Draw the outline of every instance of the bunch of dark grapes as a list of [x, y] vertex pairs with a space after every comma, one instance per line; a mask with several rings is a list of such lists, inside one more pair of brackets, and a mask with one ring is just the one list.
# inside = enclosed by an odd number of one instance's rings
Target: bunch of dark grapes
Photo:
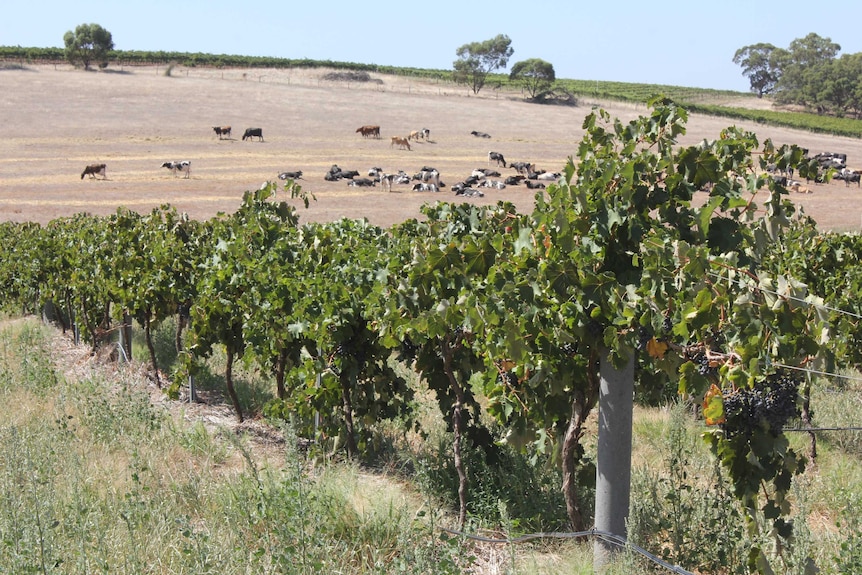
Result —
[[408, 360], [411, 360], [415, 358], [418, 350], [418, 346], [412, 342], [409, 336], [405, 336], [401, 343], [400, 350], [402, 357]]
[[722, 426], [728, 438], [743, 435], [748, 439], [756, 429], [765, 427], [774, 437], [780, 434], [789, 420], [799, 417], [800, 413], [797, 402], [800, 380], [788, 372], [779, 371], [768, 376], [752, 388], [740, 389], [723, 398], [725, 421]]
[[638, 330], [638, 341], [635, 348], [639, 351], [645, 350], [648, 342], [652, 339], [652, 334], [650, 330], [645, 327], [641, 326]]
[[684, 358], [693, 363], [697, 366], [698, 373], [703, 376], [708, 378], [715, 379], [718, 375], [719, 364], [714, 360], [710, 360], [705, 348], [702, 346], [691, 347], [686, 349]]
[[662, 329], [665, 334], [670, 334], [673, 328], [673, 324], [669, 313], [665, 313], [662, 324]]
[[560, 345], [559, 348], [563, 355], [569, 357], [573, 357], [577, 354], [578, 350], [578, 346], [576, 342], [575, 343], [571, 342], [567, 342]]
[[514, 371], [510, 370], [507, 370], [498, 372], [498, 381], [509, 387], [515, 387], [518, 383], [518, 378]]

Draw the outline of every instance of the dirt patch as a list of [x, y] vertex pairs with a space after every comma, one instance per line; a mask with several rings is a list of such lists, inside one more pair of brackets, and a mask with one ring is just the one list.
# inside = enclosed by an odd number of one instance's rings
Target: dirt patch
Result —
[[[476, 97], [465, 87], [439, 81], [372, 74], [362, 81], [324, 79], [331, 70], [223, 70], [174, 67], [138, 67], [102, 72], [85, 72], [62, 66], [39, 66], [0, 70], [5, 96], [0, 104], [6, 135], [0, 142], [0, 220], [45, 222], [77, 212], [111, 214], [121, 205], [143, 213], [167, 202], [197, 219], [237, 210], [244, 192], [256, 188], [283, 171], [303, 170], [301, 185], [318, 199], [300, 213], [304, 222], [365, 217], [375, 224], [388, 226], [419, 215], [419, 207], [428, 201], [463, 201], [445, 189], [441, 193], [413, 192], [409, 186], [396, 186], [392, 193], [376, 188], [351, 188], [344, 182], [327, 182], [322, 178], [332, 164], [364, 174], [373, 167], [413, 174], [425, 166], [438, 168], [444, 182], [450, 185], [468, 176], [474, 168], [488, 168], [488, 151], [502, 152], [508, 161], [529, 161], [548, 171], [560, 171], [583, 135], [582, 122], [595, 103], [582, 100], [578, 106], [542, 106], [523, 102], [524, 95], [485, 89]], [[858, 230], [862, 219], [862, 190], [839, 183], [811, 186], [813, 193], [791, 197], [825, 229]], [[862, 165], [862, 141], [737, 122], [738, 126], [780, 143], [795, 143], [815, 151], [846, 152], [850, 165]], [[714, 138], [733, 121], [693, 114], [681, 145]], [[532, 209], [534, 193], [523, 186], [485, 191], [485, 197], [462, 200], [475, 203], [514, 202], [523, 212]], [[390, 147], [390, 137], [428, 127], [431, 139], [411, 143], [412, 151]], [[646, 106], [601, 102], [612, 115], [626, 121], [647, 111]], [[192, 162], [191, 178], [177, 178], [161, 166], [164, 161]], [[106, 181], [80, 177], [85, 164], [107, 163]], [[382, 139], [362, 138], [355, 129], [366, 124], [381, 125]], [[264, 142], [240, 140], [246, 127], [262, 127]], [[220, 140], [211, 127], [232, 125], [233, 136]], [[491, 134], [490, 139], [472, 137], [473, 130]], [[499, 167], [502, 178], [515, 172]]]

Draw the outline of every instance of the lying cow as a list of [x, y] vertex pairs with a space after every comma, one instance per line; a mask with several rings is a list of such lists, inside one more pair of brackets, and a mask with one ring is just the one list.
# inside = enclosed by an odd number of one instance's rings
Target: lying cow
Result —
[[282, 180], [286, 180], [290, 179], [291, 180], [302, 179], [303, 172], [301, 170], [293, 172], [283, 172], [278, 174], [278, 178]]
[[492, 138], [489, 134], [482, 132], [477, 131], [473, 130], [475, 131], [471, 131], [471, 135], [476, 136], [474, 137], [488, 138]]
[[169, 169], [176, 176], [178, 176], [180, 172], [184, 172], [187, 180], [190, 176], [190, 161], [185, 161], [173, 162], [169, 161], [163, 163], [161, 167]]
[[224, 136], [230, 138], [231, 134], [231, 126], [214, 126], [213, 130], [220, 140]]
[[416, 183], [412, 189], [413, 191], [428, 192], [439, 192], [439, 187], [432, 183]]
[[253, 137], [258, 137], [260, 142], [264, 141], [262, 133], [262, 128], [247, 128], [242, 137], [243, 142], [248, 138], [251, 142]]
[[81, 175], [82, 180], [87, 174], [93, 179], [97, 179], [96, 176], [101, 174], [102, 179], [106, 179], [106, 164], [102, 163], [100, 164], [91, 164], [85, 167]]
[[376, 185], [375, 181], [369, 178], [356, 178], [349, 181], [346, 185], [356, 187], [372, 187]]

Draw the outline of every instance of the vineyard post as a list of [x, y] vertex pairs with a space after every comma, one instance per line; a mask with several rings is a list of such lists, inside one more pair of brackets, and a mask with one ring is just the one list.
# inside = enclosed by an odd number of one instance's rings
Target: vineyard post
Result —
[[[609, 533], [626, 540], [626, 522], [629, 514], [634, 380], [634, 354], [629, 350], [623, 366], [618, 369], [612, 362], [609, 351], [605, 349], [601, 352], [600, 367], [600, 384], [598, 404], [598, 433], [596, 463], [595, 525], [597, 531]], [[597, 537], [594, 542], [594, 571], [599, 574], [607, 564], [617, 546]]]

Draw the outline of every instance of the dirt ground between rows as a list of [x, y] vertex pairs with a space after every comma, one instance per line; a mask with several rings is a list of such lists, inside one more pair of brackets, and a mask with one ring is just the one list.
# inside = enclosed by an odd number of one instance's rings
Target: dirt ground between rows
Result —
[[[302, 221], [328, 221], [342, 217], [366, 219], [384, 227], [418, 215], [421, 204], [438, 200], [489, 203], [508, 199], [525, 212], [533, 207], [533, 192], [521, 186], [485, 191], [485, 198], [460, 199], [446, 189], [437, 194], [414, 192], [407, 186], [396, 186], [397, 193], [327, 182], [322, 178], [332, 164], [366, 173], [370, 167], [413, 174], [425, 166], [437, 167], [447, 185], [463, 179], [475, 168], [488, 167], [488, 151], [502, 152], [508, 161], [528, 161], [547, 171], [560, 171], [582, 137], [581, 122], [596, 103], [624, 121], [647, 112], [646, 106], [583, 100], [576, 107], [542, 106], [523, 102], [521, 94], [484, 89], [477, 97], [460, 85], [380, 75], [365, 83], [325, 81], [326, 70], [208, 70], [173, 68], [169, 77], [164, 67], [136, 67], [89, 73], [64, 66], [43, 65], [0, 68], [0, 115], [5, 135], [0, 141], [0, 220], [45, 222], [78, 212], [113, 214], [120, 205], [144, 214], [165, 202], [197, 219], [237, 210], [243, 194], [284, 171], [303, 170], [302, 188], [317, 197], [308, 210], [301, 209]], [[721, 130], [731, 124], [756, 132], [760, 141], [770, 138], [778, 144], [794, 143], [816, 151], [846, 152], [850, 166], [862, 166], [862, 141], [693, 115], [680, 145], [716, 138]], [[857, 231], [862, 223], [862, 190], [839, 183], [811, 186], [813, 194], [792, 196], [823, 229]], [[432, 138], [415, 143], [411, 152], [390, 147], [390, 137], [428, 127]], [[191, 178], [177, 178], [160, 166], [164, 161], [191, 160]], [[107, 181], [79, 177], [85, 165], [96, 162], [107, 164]], [[364, 124], [381, 125], [382, 139], [363, 139], [355, 129]], [[265, 142], [240, 140], [246, 127], [262, 127]], [[219, 140], [211, 128], [218, 125], [232, 125], [232, 138]], [[472, 137], [473, 129], [492, 135], [490, 139]], [[515, 171], [499, 168], [504, 177]]]

